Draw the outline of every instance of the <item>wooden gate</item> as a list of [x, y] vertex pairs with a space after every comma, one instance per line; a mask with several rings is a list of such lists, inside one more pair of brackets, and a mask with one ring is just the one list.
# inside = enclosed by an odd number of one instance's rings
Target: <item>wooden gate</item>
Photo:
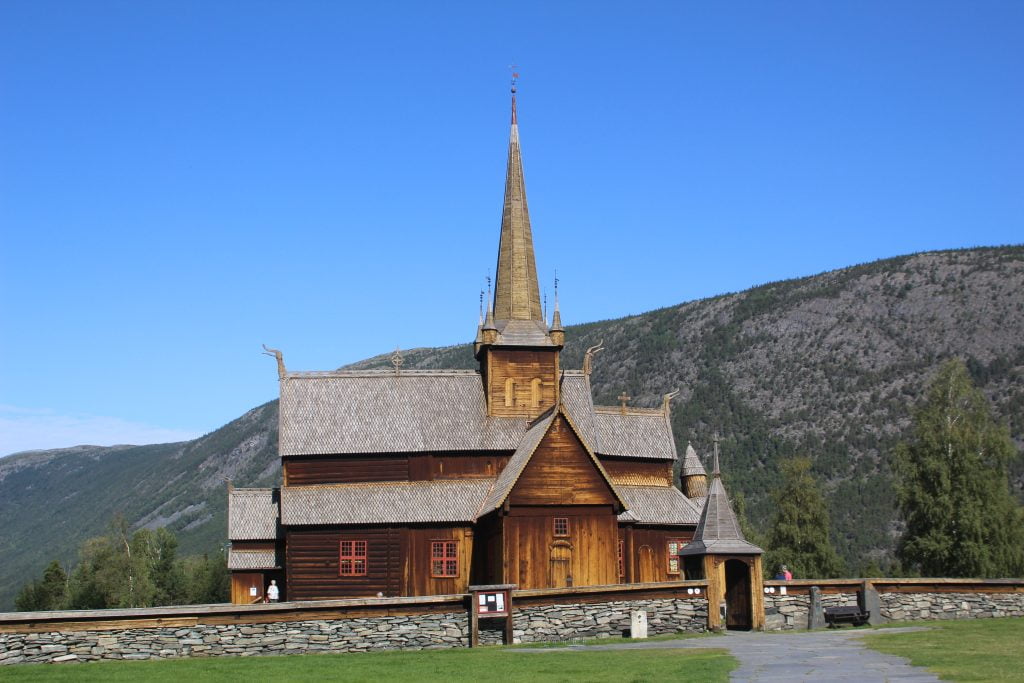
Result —
[[263, 573], [253, 572], [247, 572], [243, 573], [235, 572], [231, 576], [231, 600], [233, 604], [251, 604], [263, 601], [264, 594], [264, 577]]
[[726, 627], [730, 629], [749, 630], [752, 625], [751, 617], [750, 568], [746, 563], [740, 560], [727, 560], [725, 564], [725, 570], [726, 588], [725, 592], [726, 606]]

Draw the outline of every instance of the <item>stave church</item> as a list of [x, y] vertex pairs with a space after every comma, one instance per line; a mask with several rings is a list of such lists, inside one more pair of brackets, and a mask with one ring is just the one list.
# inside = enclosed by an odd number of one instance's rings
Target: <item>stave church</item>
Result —
[[279, 351], [281, 487], [273, 489], [229, 489], [229, 536], [233, 602], [259, 602], [272, 579], [285, 600], [305, 600], [465, 593], [470, 584], [515, 584], [522, 589], [658, 582], [700, 577], [717, 566], [701, 560], [718, 544], [747, 567], [746, 583], [736, 590], [756, 599], [751, 577], [760, 574], [759, 549], [743, 541], [716, 470], [710, 486], [702, 463], [690, 446], [681, 457], [681, 489], [673, 485], [673, 466], [679, 457], [670, 423], [670, 393], [657, 409], [594, 405], [590, 382], [593, 349], [586, 355], [582, 369], [563, 369], [560, 355], [566, 340], [557, 295], [550, 321], [542, 310], [521, 155], [515, 93], [512, 89], [510, 136], [494, 290], [477, 325], [474, 343], [477, 370], [407, 370], [396, 362], [390, 370], [297, 372], [286, 369]]

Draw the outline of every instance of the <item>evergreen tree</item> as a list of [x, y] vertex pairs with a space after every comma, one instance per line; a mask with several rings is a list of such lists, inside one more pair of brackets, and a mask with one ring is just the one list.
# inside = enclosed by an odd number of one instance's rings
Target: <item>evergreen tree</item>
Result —
[[830, 578], [840, 576], [843, 572], [842, 564], [829, 540], [830, 518], [824, 499], [816, 481], [810, 472], [811, 463], [808, 458], [797, 457], [784, 460], [780, 463], [782, 474], [782, 485], [772, 493], [772, 497], [775, 507], [775, 514], [768, 534], [765, 572], [772, 576], [779, 565], [786, 564], [797, 578]]
[[973, 384], [963, 362], [954, 359], [943, 365], [915, 415], [912, 439], [897, 446], [895, 464], [899, 502], [906, 526], [897, 551], [905, 567], [929, 576], [974, 577], [1021, 576], [1024, 572], [1024, 512], [1009, 491], [1008, 466], [1017, 453], [1006, 428], [994, 421], [986, 398]]
[[68, 577], [59, 563], [54, 559], [45, 570], [41, 580], [33, 581], [23, 586], [16, 599], [15, 606], [18, 611], [42, 611], [62, 609], [65, 605], [67, 590]]

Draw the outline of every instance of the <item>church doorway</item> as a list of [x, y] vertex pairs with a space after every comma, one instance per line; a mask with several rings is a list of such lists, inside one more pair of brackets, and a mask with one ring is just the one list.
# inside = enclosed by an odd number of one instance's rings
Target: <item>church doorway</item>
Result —
[[658, 580], [653, 550], [649, 545], [642, 545], [639, 550], [638, 555], [638, 574], [640, 583], [654, 582]]
[[571, 570], [572, 546], [566, 541], [555, 541], [552, 545], [550, 550], [549, 579], [548, 585], [553, 588], [562, 588], [571, 586]]
[[740, 560], [727, 560], [725, 566], [726, 629], [749, 630], [752, 625], [750, 567], [744, 562]]

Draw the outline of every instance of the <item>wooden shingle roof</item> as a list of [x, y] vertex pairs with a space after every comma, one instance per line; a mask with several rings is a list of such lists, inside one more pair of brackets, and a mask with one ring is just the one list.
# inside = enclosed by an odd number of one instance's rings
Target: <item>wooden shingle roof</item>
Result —
[[230, 490], [228, 505], [228, 538], [233, 541], [252, 540], [275, 540], [277, 536], [278, 505], [273, 498], [274, 490], [265, 488], [257, 489], [248, 489], [240, 488]]
[[701, 510], [680, 491], [674, 487], [660, 486], [646, 486], [618, 485], [618, 490], [627, 504], [629, 516], [620, 515], [620, 521], [633, 521], [644, 524], [685, 525], [697, 524]]
[[272, 549], [263, 549], [255, 550], [230, 548], [228, 556], [228, 561], [227, 566], [229, 570], [251, 570], [274, 569], [279, 568], [276, 558], [276, 552]]
[[483, 385], [479, 373], [470, 371], [404, 371], [399, 374], [391, 372], [361, 372], [288, 373], [281, 381], [280, 419], [280, 452], [281, 456], [302, 455], [445, 451], [515, 450], [527, 426], [525, 418], [488, 418]]
[[692, 445], [688, 443], [681, 469], [681, 475], [684, 476], [706, 475], [706, 471], [698, 455]]
[[721, 479], [716, 450], [713, 477], [693, 539], [679, 554], [684, 555], [731, 554], [759, 555], [763, 553], [762, 549], [746, 540], [731, 507]]
[[473, 522], [495, 479], [486, 479], [384, 482], [284, 487], [281, 491], [281, 523], [288, 526], [316, 525], [395, 523], [440, 523]]

